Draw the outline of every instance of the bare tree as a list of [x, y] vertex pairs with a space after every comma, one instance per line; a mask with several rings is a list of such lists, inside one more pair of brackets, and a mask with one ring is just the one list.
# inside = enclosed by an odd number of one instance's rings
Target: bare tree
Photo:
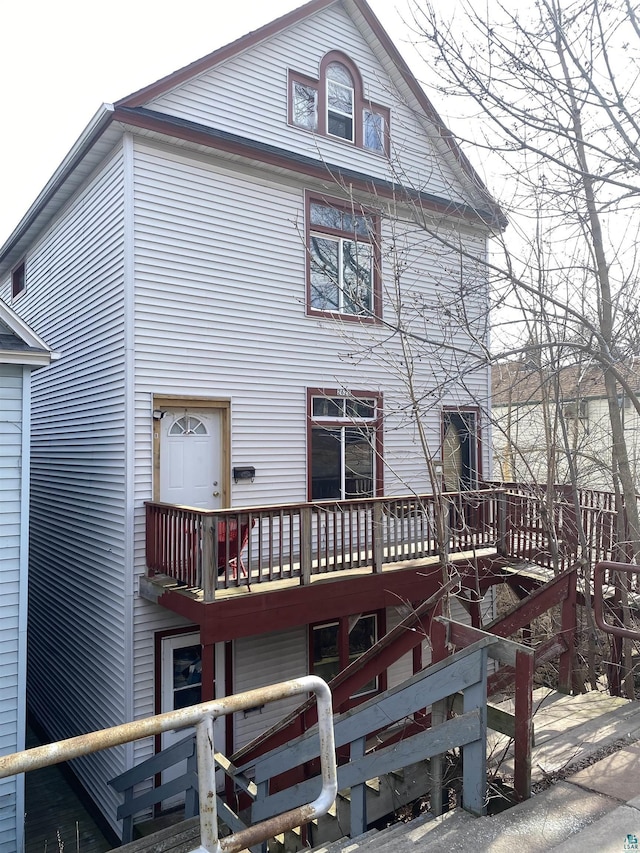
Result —
[[[440, 89], [473, 105], [466, 125], [474, 130], [467, 140], [498, 162], [504, 178], [503, 204], [514, 226], [509, 243], [496, 244], [490, 263], [500, 307], [495, 333], [509, 355], [533, 353], [547, 376], [572, 359], [600, 368], [607, 399], [614, 487], [625, 505], [629, 521], [629, 554], [635, 562], [640, 555], [640, 527], [634, 482], [619, 401], [624, 395], [639, 412], [638, 396], [619, 364], [637, 353], [638, 289], [638, 202], [640, 194], [640, 136], [638, 82], [640, 31], [638, 8], [629, 0], [538, 0], [526, 10], [499, 3], [489, 4], [482, 13], [468, 0], [459, 0], [454, 23], [441, 20], [431, 5], [413, 4], [417, 36], [435, 60]], [[561, 417], [564, 450], [571, 456], [571, 442]], [[530, 329], [545, 330], [536, 339]]]

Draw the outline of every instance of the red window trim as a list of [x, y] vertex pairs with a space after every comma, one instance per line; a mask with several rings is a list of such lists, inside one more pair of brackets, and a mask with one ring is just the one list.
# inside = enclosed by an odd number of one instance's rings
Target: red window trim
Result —
[[[340, 672], [349, 664], [349, 619], [356, 614], [351, 614], [344, 616], [325, 619], [309, 624], [308, 629], [308, 661], [309, 673], [313, 674], [314, 659], [313, 636], [313, 628], [337, 623], [339, 627]], [[336, 710], [343, 712], [362, 703], [373, 696], [384, 692], [387, 688], [387, 671], [383, 670], [377, 677], [377, 689], [348, 699]], [[377, 641], [386, 634], [386, 610], [384, 609], [367, 611], [357, 615], [363, 617], [376, 616]]]
[[469, 413], [474, 413], [476, 420], [476, 465], [477, 469], [476, 474], [479, 486], [483, 479], [483, 453], [482, 424], [481, 411], [480, 407], [470, 405], [452, 406], [448, 405], [442, 407], [440, 429], [441, 436], [440, 445], [440, 465], [444, 464], [443, 452], [445, 432], [445, 415], [448, 413], [460, 414]]
[[311, 453], [312, 437], [312, 430], [314, 426], [328, 427], [345, 425], [345, 420], [315, 420], [312, 415], [312, 403], [313, 397], [336, 397], [356, 399], [376, 399], [376, 418], [370, 421], [375, 431], [375, 476], [374, 497], [382, 497], [384, 493], [383, 446], [383, 393], [360, 390], [351, 390], [345, 394], [343, 390], [322, 388], [307, 388], [307, 500], [312, 501], [312, 457]]
[[[363, 94], [363, 84], [360, 72], [355, 63], [345, 54], [340, 51], [334, 50], [329, 52], [322, 58], [317, 79], [300, 73], [292, 69], [288, 69], [288, 124], [300, 130], [318, 134], [333, 140], [345, 143], [380, 156], [390, 156], [390, 123], [391, 113], [390, 108], [366, 99]], [[351, 75], [354, 83], [354, 141], [327, 133], [326, 124], [327, 109], [326, 92], [326, 68], [332, 61], [344, 65]], [[293, 81], [314, 87], [317, 91], [317, 126], [315, 131], [293, 123]], [[384, 121], [383, 150], [364, 147], [364, 109], [382, 114]]]
[[[381, 252], [381, 221], [378, 213], [362, 205], [307, 190], [305, 194], [305, 238], [306, 256], [305, 260], [306, 278], [306, 316], [335, 318], [343, 321], [370, 324], [380, 324], [382, 315]], [[350, 213], [354, 212], [373, 218], [375, 233], [373, 239], [359, 238], [364, 242], [369, 242], [373, 247], [373, 274], [372, 307], [371, 315], [359, 315], [316, 309], [311, 306], [311, 265], [310, 242], [311, 231], [344, 237], [353, 238], [354, 234], [320, 226], [311, 226], [310, 206], [313, 201]]]

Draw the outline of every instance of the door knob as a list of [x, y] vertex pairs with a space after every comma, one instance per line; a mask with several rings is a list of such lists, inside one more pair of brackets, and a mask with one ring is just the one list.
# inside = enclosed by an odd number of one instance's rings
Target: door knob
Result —
[[220, 492], [218, 491], [214, 491], [213, 494], [214, 497], [218, 497], [220, 494]]

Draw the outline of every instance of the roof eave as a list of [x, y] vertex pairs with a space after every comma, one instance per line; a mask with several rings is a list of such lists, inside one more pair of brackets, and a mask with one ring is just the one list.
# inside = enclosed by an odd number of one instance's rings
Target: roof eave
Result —
[[[4, 244], [0, 249], [0, 277], [19, 260], [25, 249], [22, 245], [25, 235], [44, 225], [49, 218], [47, 214], [52, 203], [60, 190], [94, 146], [97, 140], [102, 136], [113, 120], [114, 108], [112, 104], [103, 104], [91, 120], [62, 162]], [[51, 210], [52, 217], [57, 210], [57, 206]]]
[[50, 365], [51, 362], [56, 360], [57, 355], [48, 351], [37, 351], [37, 352], [21, 350], [0, 350], [0, 364], [15, 364], [30, 367], [34, 369]]
[[126, 127], [143, 129], [171, 138], [179, 139], [245, 158], [250, 162], [262, 161], [290, 171], [325, 180], [329, 178], [337, 184], [345, 184], [364, 192], [424, 205], [428, 209], [448, 216], [459, 217], [480, 223], [488, 229], [496, 230], [505, 227], [504, 218], [498, 218], [499, 209], [488, 203], [485, 209], [435, 196], [343, 167], [337, 164], [293, 153], [285, 149], [237, 135], [143, 107], [135, 108], [116, 108], [114, 119]]

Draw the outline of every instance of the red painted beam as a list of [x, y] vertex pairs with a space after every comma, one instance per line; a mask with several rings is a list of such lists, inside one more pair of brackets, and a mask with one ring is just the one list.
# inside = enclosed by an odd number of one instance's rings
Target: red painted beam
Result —
[[310, 624], [327, 619], [423, 600], [429, 597], [440, 584], [441, 570], [439, 566], [429, 565], [379, 574], [357, 575], [352, 578], [324, 580], [310, 585], [264, 592], [256, 584], [249, 593], [208, 603], [193, 598], [177, 589], [170, 589], [161, 594], [157, 603], [201, 626], [201, 643], [206, 644], [277, 631], [283, 628]]
[[524, 599], [505, 617], [500, 618], [485, 626], [484, 630], [502, 637], [508, 637], [557, 604], [566, 599], [570, 591], [572, 582], [572, 576], [575, 576], [575, 571], [567, 571], [557, 576]]

